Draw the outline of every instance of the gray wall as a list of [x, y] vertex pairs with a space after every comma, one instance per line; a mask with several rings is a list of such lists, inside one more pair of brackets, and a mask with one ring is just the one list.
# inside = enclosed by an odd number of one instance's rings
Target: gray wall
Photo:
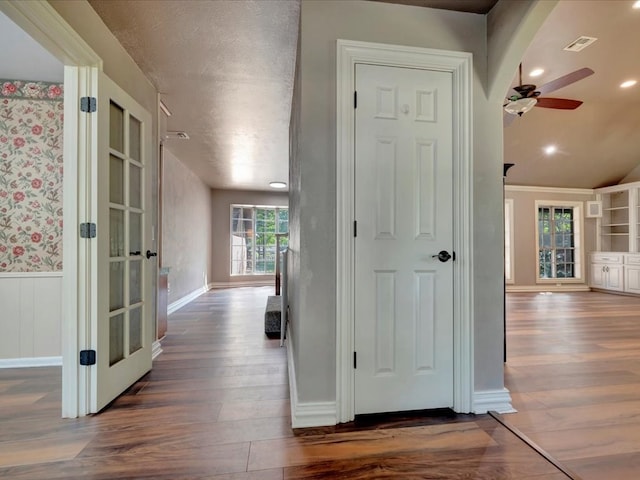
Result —
[[171, 303], [197, 290], [207, 286], [211, 281], [212, 235], [212, 212], [210, 188], [206, 185], [165, 147], [164, 152], [163, 218], [162, 223], [162, 266], [171, 268], [169, 275], [169, 291], [168, 302]]
[[274, 283], [274, 275], [230, 276], [230, 205], [237, 204], [267, 206], [288, 206], [288, 193], [282, 192], [249, 191], [235, 190], [215, 190], [211, 190], [213, 244], [212, 261], [212, 271], [211, 282], [228, 284], [250, 282]]
[[[537, 218], [535, 206], [535, 200], [546, 200], [557, 201], [560, 205], [562, 201], [581, 202], [596, 199], [594, 194], [578, 194], [554, 192], [536, 192], [507, 190], [504, 197], [513, 199], [514, 207], [514, 286], [536, 286], [536, 263], [537, 241], [535, 231]], [[588, 254], [594, 251], [596, 246], [596, 219], [585, 218], [583, 223], [584, 229], [584, 261], [583, 268], [585, 283], [588, 283]]]
[[[475, 391], [503, 389], [502, 336], [503, 321], [502, 120], [501, 98], [487, 99], [487, 17], [480, 15], [361, 1], [303, 0], [301, 14], [299, 99], [295, 98], [292, 119], [300, 118], [291, 131], [298, 134], [292, 149], [291, 171], [292, 255], [290, 304], [293, 327], [292, 335], [299, 401], [335, 401], [335, 275], [336, 125], [336, 39], [343, 39], [385, 43], [470, 52], [474, 54], [473, 105], [474, 249]], [[491, 31], [494, 39], [509, 39], [518, 28], [522, 16], [530, 14], [530, 10], [526, 8], [503, 16], [505, 25], [495, 21]], [[497, 58], [493, 83], [506, 92], [510, 78], [499, 65], [506, 58], [516, 67], [515, 55], [523, 52], [503, 51], [502, 43], [494, 41]]]

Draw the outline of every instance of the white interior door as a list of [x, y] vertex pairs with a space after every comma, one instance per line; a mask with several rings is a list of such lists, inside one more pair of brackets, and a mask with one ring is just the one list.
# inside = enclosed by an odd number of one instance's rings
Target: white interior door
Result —
[[452, 75], [447, 72], [357, 64], [356, 69], [357, 108], [356, 113], [355, 217], [357, 221], [355, 249], [355, 349], [357, 356], [355, 375], [355, 414], [447, 407], [453, 406], [453, 258], [447, 259], [453, 246]]
[[97, 361], [90, 380], [90, 411], [95, 414], [151, 369], [151, 355], [153, 335], [151, 280], [156, 271], [155, 257], [147, 255], [152, 244], [151, 225], [151, 115], [104, 74], [99, 74], [97, 107], [98, 131], [95, 174], [92, 178], [93, 196], [97, 213], [97, 247], [93, 253], [96, 276], [92, 295], [93, 301], [91, 333]]

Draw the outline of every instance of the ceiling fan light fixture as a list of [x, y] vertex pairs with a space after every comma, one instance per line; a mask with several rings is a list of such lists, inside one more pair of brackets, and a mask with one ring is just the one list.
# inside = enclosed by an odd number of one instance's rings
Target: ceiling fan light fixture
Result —
[[272, 181], [274, 182], [270, 182], [269, 185], [271, 188], [278, 189], [283, 189], [287, 187], [287, 183], [278, 181]]
[[637, 81], [635, 80], [627, 80], [620, 85], [620, 88], [628, 88], [633, 86], [637, 84]]
[[532, 77], [537, 77], [543, 74], [544, 73], [544, 69], [540, 68], [535, 68], [537, 69], [532, 70], [529, 75]]
[[529, 111], [536, 105], [537, 101], [535, 98], [522, 98], [520, 99], [511, 101], [505, 105], [504, 110], [509, 114], [521, 116], [525, 113]]

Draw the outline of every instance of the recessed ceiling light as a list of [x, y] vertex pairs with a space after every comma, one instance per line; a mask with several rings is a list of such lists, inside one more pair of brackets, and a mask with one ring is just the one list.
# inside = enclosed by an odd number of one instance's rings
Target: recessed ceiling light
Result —
[[279, 189], [283, 189], [287, 187], [287, 185], [285, 182], [273, 181], [275, 182], [270, 182], [269, 185], [272, 188]]
[[550, 145], [544, 148], [544, 152], [548, 155], [552, 155], [553, 154], [557, 151], [557, 147], [554, 145]]
[[637, 81], [635, 80], [627, 80], [620, 85], [621, 88], [628, 88], [633, 86], [636, 85]]
[[531, 71], [530, 74], [531, 77], [537, 77], [543, 74], [544, 73], [544, 69], [538, 68]]
[[632, 8], [636, 9], [640, 9], [640, 0], [638, 0], [633, 4]]

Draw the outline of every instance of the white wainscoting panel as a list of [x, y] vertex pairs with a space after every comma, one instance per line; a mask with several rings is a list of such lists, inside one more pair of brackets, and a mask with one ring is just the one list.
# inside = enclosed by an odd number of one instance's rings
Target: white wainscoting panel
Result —
[[62, 289], [62, 272], [50, 273], [0, 273], [0, 333], [0, 359], [33, 359], [41, 357], [61, 357]]

